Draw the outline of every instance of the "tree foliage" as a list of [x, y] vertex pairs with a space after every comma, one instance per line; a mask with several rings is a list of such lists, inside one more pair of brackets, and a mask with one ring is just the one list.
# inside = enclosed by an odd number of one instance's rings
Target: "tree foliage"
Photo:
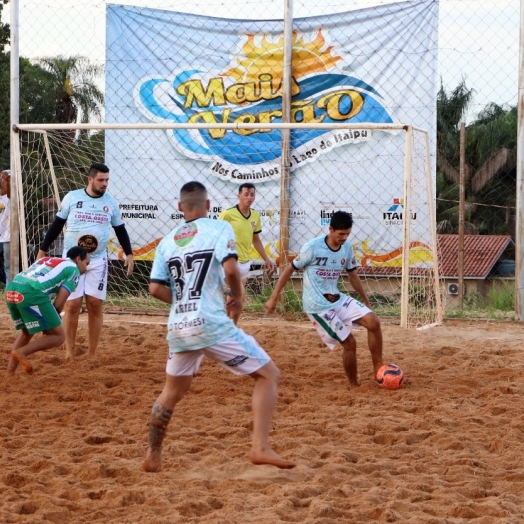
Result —
[[[491, 102], [482, 109], [471, 124], [466, 127], [465, 161], [466, 189], [466, 230], [471, 233], [508, 233], [516, 194], [516, 177], [517, 107], [502, 107]], [[457, 232], [458, 224], [458, 198], [460, 143], [459, 127], [466, 114], [473, 97], [473, 89], [468, 89], [463, 80], [449, 95], [441, 85], [437, 100], [437, 219], [439, 232]]]

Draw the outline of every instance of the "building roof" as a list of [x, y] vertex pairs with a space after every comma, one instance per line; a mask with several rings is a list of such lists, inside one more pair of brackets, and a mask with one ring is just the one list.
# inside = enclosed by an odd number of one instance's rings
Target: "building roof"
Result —
[[[464, 278], [479, 279], [487, 278], [501, 256], [508, 247], [514, 245], [512, 238], [508, 235], [464, 235]], [[458, 235], [444, 235], [442, 234], [438, 236], [439, 260], [439, 267], [440, 277], [458, 277]]]
[[[475, 279], [486, 279], [506, 249], [515, 246], [510, 235], [464, 235], [464, 278]], [[438, 234], [439, 262], [439, 277], [458, 278], [458, 235], [450, 235]], [[367, 266], [358, 268], [358, 274], [362, 276], [386, 277], [401, 276], [402, 267], [379, 267]], [[410, 268], [410, 276], [422, 276], [428, 272], [428, 268]]]

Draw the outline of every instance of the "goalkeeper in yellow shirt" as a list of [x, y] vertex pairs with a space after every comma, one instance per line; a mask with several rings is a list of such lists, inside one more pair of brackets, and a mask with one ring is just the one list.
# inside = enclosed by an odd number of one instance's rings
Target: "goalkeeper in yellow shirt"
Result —
[[[254, 202], [256, 194], [254, 183], [244, 183], [239, 186], [238, 199], [239, 203], [235, 206], [225, 210], [220, 214], [219, 219], [227, 221], [230, 223], [234, 231], [237, 245], [238, 261], [242, 284], [242, 303], [245, 298], [245, 285], [248, 277], [251, 264], [250, 256], [249, 256], [252, 244], [266, 264], [267, 272], [269, 276], [274, 272], [275, 267], [274, 263], [268, 256], [260, 239], [261, 227], [261, 221], [259, 212], [251, 208]], [[236, 324], [241, 312], [231, 311], [229, 315]]]

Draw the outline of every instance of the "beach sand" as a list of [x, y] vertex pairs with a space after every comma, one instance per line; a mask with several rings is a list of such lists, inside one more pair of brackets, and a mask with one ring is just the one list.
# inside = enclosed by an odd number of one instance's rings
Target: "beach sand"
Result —
[[[406, 376], [404, 387], [396, 391], [380, 390], [374, 382], [365, 331], [356, 331], [361, 387], [350, 390], [341, 365], [341, 350], [329, 351], [321, 342], [310, 323], [244, 316], [240, 325], [260, 342], [281, 369], [282, 377], [271, 437], [272, 445], [283, 457], [297, 462], [294, 470], [252, 465], [248, 460], [252, 432], [251, 397], [253, 382], [249, 377], [236, 377], [206, 359], [186, 398], [177, 406], [165, 439], [162, 471], [153, 475], [139, 469], [147, 448], [147, 423], [152, 404], [163, 386], [166, 351], [164, 317], [106, 315], [97, 364], [89, 363], [84, 356], [67, 364], [63, 347], [31, 355], [35, 371], [31, 377], [19, 369], [13, 377], [0, 376], [0, 522], [107, 523], [334, 523], [524, 523], [524, 340], [522, 324], [454, 320], [428, 331], [405, 331], [397, 325], [384, 323], [385, 360], [400, 365]], [[3, 304], [0, 310], [0, 337], [5, 366], [15, 334]], [[77, 345], [86, 348], [87, 315], [81, 315]]]

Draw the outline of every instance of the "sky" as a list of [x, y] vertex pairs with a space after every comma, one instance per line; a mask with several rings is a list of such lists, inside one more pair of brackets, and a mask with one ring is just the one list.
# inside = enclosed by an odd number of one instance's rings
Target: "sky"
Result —
[[[470, 120], [488, 103], [494, 102], [500, 105], [515, 105], [517, 98], [519, 44], [520, 0], [441, 0], [439, 22], [439, 74], [447, 91], [453, 90], [464, 77], [468, 88], [474, 88], [474, 98], [468, 119]], [[106, 0], [24, 0], [20, 8], [20, 48], [22, 56], [30, 58], [60, 55], [81, 55], [103, 64], [105, 53], [105, 20]], [[285, 0], [179, 0], [137, 0], [122, 3], [227, 18], [262, 19], [283, 19]], [[392, 2], [388, 0], [331, 0], [326, 8], [326, 0], [295, 0], [293, 4], [293, 14], [295, 18], [345, 11]], [[9, 21], [10, 3], [4, 9], [3, 21]]]

